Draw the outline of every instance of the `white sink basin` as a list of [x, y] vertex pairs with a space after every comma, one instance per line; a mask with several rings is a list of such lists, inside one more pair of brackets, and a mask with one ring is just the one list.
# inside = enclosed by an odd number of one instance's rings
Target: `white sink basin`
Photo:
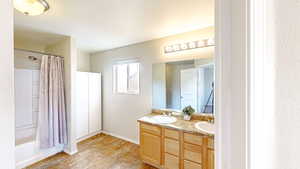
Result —
[[195, 122], [195, 127], [198, 129], [208, 133], [214, 134], [215, 130], [215, 128], [214, 124], [206, 122], [197, 122], [196, 124]]
[[177, 120], [175, 117], [163, 115], [158, 115], [153, 117], [150, 119], [157, 123], [165, 124], [172, 123], [176, 122]]

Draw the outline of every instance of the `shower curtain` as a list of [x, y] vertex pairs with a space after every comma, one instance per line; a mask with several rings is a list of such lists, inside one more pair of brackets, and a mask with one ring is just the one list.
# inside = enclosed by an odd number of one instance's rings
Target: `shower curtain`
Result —
[[59, 57], [53, 56], [46, 56], [46, 55], [42, 57], [41, 69], [40, 74], [40, 81], [39, 104], [39, 124], [38, 122], [39, 134], [40, 148], [48, 148], [56, 146], [60, 144], [67, 144], [67, 128], [65, 99], [64, 84], [64, 68], [63, 59]]

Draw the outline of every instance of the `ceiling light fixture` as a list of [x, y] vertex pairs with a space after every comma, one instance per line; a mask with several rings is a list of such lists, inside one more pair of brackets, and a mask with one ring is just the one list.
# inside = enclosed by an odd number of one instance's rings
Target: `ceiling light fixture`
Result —
[[14, 0], [14, 8], [26, 15], [27, 15], [33, 16], [40, 15], [48, 10], [49, 10], [50, 7], [46, 0]]

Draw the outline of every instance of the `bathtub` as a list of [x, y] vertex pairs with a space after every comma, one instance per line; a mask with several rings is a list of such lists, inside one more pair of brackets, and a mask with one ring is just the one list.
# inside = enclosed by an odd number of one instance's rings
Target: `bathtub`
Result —
[[63, 145], [47, 149], [40, 149], [39, 147], [39, 143], [36, 138], [35, 132], [35, 129], [30, 130], [29, 128], [25, 133], [23, 130], [21, 134], [20, 132], [22, 131], [16, 131], [15, 151], [16, 169], [20, 169], [37, 162], [55, 154], [62, 151], [63, 149]]
[[[39, 70], [25, 69], [15, 69], [15, 107], [16, 113], [15, 118], [15, 153], [16, 167], [17, 169], [22, 168], [55, 154], [63, 150], [63, 146], [58, 146], [53, 148], [40, 150], [39, 144], [36, 138], [37, 128], [38, 107], [39, 103]], [[27, 54], [23, 56], [27, 56]]]

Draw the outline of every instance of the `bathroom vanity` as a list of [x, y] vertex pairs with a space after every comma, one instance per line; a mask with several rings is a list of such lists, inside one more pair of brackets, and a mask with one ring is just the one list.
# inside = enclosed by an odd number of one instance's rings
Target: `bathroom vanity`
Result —
[[185, 121], [180, 117], [171, 117], [176, 119], [176, 121], [171, 123], [166, 123], [155, 120], [153, 120], [153, 117], [159, 117], [159, 114], [151, 113], [139, 119], [140, 137], [140, 154], [143, 161], [144, 162], [160, 169], [214, 169], [214, 133], [208, 130], [195, 127], [197, 123], [202, 122], [198, 120]]
[[[140, 139], [140, 154], [142, 161], [160, 169], [214, 169], [214, 125], [208, 122], [214, 120], [214, 57], [207, 57], [189, 60], [181, 60], [169, 62], [155, 63], [152, 66], [152, 113], [149, 114], [139, 119]], [[181, 116], [169, 116], [161, 114], [181, 114], [182, 110], [188, 106], [192, 107], [197, 113], [194, 114], [191, 121], [184, 121]]]

